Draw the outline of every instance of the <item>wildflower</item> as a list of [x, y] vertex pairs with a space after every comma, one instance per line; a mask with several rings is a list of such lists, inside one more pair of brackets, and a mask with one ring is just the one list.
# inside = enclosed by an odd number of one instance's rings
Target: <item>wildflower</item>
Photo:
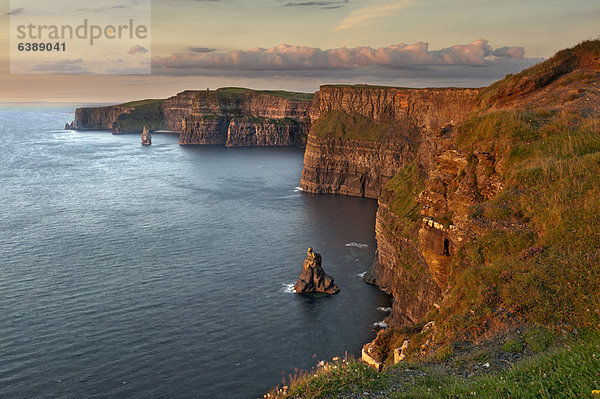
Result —
[[600, 396], [600, 389], [598, 390], [592, 390], [591, 394], [594, 396]]

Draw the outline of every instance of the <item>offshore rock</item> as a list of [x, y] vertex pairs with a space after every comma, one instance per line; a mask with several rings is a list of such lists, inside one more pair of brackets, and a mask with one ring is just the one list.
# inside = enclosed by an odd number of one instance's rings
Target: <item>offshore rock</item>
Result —
[[147, 126], [144, 126], [143, 129], [142, 136], [141, 134], [141, 139], [142, 145], [147, 146], [152, 145], [151, 134]]
[[303, 263], [303, 270], [298, 280], [294, 286], [294, 291], [297, 293], [308, 293], [317, 292], [329, 294], [336, 294], [339, 292], [339, 288], [334, 284], [334, 279], [327, 275], [321, 266], [322, 258], [320, 254], [315, 253], [310, 246], [307, 251], [307, 257]]

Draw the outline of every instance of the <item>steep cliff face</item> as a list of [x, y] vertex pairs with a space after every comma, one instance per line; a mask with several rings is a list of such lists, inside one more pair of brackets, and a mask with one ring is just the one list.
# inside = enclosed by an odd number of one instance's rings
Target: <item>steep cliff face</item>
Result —
[[84, 130], [88, 129], [93, 130], [112, 130], [117, 120], [120, 115], [131, 112], [131, 109], [123, 106], [117, 105], [119, 106], [111, 106], [92, 108], [78, 108], [75, 112], [75, 118], [71, 128], [79, 130]]
[[[303, 190], [315, 193], [331, 193], [378, 198], [379, 206], [376, 219], [377, 258], [368, 276], [369, 282], [384, 288], [394, 296], [394, 306], [388, 323], [393, 327], [415, 323], [423, 317], [433, 304], [439, 301], [447, 276], [449, 253], [454, 248], [441, 229], [429, 228], [428, 224], [422, 222], [421, 213], [415, 199], [425, 187], [422, 177], [436, 167], [436, 154], [447, 146], [454, 126], [463, 120], [468, 113], [474, 109], [478, 89], [407, 89], [361, 86], [325, 86], [317, 93], [312, 114], [314, 119], [309, 136], [304, 161], [301, 183]], [[422, 228], [422, 243], [417, 239]]]
[[309, 94], [277, 91], [259, 91], [237, 88], [225, 88], [212, 91], [185, 91], [165, 100], [145, 100], [105, 107], [76, 109], [75, 122], [69, 127], [76, 129], [101, 129], [110, 130], [114, 133], [140, 133], [145, 125], [151, 130], [165, 129], [180, 134], [180, 145], [191, 145], [215, 144], [231, 146], [288, 146], [305, 144], [310, 121], [310, 111], [312, 104], [313, 95]]
[[432, 155], [437, 149], [439, 136], [463, 119], [465, 115], [473, 109], [478, 89], [408, 89], [360, 86], [323, 86], [317, 94], [311, 114], [314, 120], [308, 139], [301, 182], [302, 190], [315, 193], [336, 193], [377, 198], [386, 182], [409, 162], [418, 157], [422, 168], [426, 170], [431, 167]]
[[163, 100], [148, 99], [148, 100], [136, 101], [112, 106], [89, 108], [78, 108], [75, 113], [75, 119], [70, 126], [71, 129], [84, 130], [109, 130], [114, 134], [135, 133], [137, 134], [142, 132], [145, 126], [150, 130], [164, 129], [164, 117], [162, 105]]
[[264, 91], [254, 91], [243, 89], [227, 88], [214, 91], [186, 91], [166, 100], [163, 105], [166, 126], [172, 130], [181, 131], [180, 145], [225, 144], [229, 146], [286, 146], [304, 144], [310, 123], [310, 110], [313, 96], [295, 93]]

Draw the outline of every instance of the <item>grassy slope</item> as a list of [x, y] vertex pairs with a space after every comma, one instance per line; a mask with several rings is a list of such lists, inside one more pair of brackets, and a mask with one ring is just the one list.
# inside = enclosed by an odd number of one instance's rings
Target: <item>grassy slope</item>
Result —
[[133, 108], [132, 112], [121, 114], [115, 123], [123, 130], [142, 130], [145, 125], [151, 130], [157, 130], [164, 127], [164, 116], [162, 106], [163, 100], [143, 100], [122, 104], [125, 106]]
[[[526, 99], [540, 90], [567, 85], [584, 79], [591, 84], [590, 75], [577, 69], [600, 69], [600, 41], [592, 41], [560, 52], [552, 59], [498, 82], [482, 92], [479, 99], [481, 109], [459, 127], [456, 147], [466, 153], [480, 151], [491, 152], [506, 160], [502, 173], [504, 189], [495, 199], [477, 205], [471, 216], [483, 222], [499, 222], [504, 225], [525, 224], [526, 229], [488, 229], [488, 233], [462, 247], [456, 257], [446, 297], [441, 310], [429, 316], [436, 320], [442, 344], [456, 339], [477, 337], [493, 326], [525, 321], [559, 330], [600, 330], [600, 115], [589, 108], [558, 103], [541, 107]], [[552, 354], [541, 355], [531, 363], [521, 364], [514, 370], [467, 382], [447, 376], [417, 379], [412, 387], [397, 397], [465, 397], [473, 394], [488, 397], [556, 397], [589, 396], [592, 389], [600, 389], [598, 335], [586, 341], [570, 345]], [[392, 180], [387, 188], [395, 193], [393, 208], [410, 226], [414, 199], [410, 188], [398, 183], [406, 180], [410, 173], [404, 171], [402, 176]], [[327, 397], [333, 388], [319, 388], [328, 395], [313, 394], [309, 378], [299, 391], [301, 397]], [[498, 104], [507, 103], [507, 97], [518, 107], [498, 109]], [[332, 119], [328, 128], [333, 129], [344, 123]], [[359, 393], [361, 387], [354, 382], [348, 388]], [[453, 356], [451, 352], [443, 353], [440, 359]], [[387, 377], [393, 382], [395, 377], [388, 373]]]
[[373, 141], [381, 141], [394, 133], [395, 129], [393, 123], [384, 123], [376, 122], [369, 118], [359, 115], [351, 115], [342, 111], [330, 111], [321, 115], [311, 127], [311, 134], [324, 138], [337, 137], [344, 139], [351, 139]]
[[600, 337], [596, 334], [590, 334], [573, 339], [563, 340], [542, 351], [536, 351], [535, 343], [529, 341], [521, 350], [533, 353], [528, 357], [499, 372], [485, 372], [486, 357], [480, 353], [480, 366], [483, 370], [479, 375], [471, 377], [452, 374], [456, 361], [447, 359], [438, 364], [411, 362], [392, 367], [379, 374], [362, 363], [354, 361], [333, 363], [310, 373], [291, 377], [292, 382], [291, 386], [271, 392], [271, 397], [286, 398], [347, 398], [366, 397], [365, 392], [371, 397], [386, 398], [459, 398], [474, 397], [497, 398], [558, 398], [591, 397], [593, 391], [600, 389]]

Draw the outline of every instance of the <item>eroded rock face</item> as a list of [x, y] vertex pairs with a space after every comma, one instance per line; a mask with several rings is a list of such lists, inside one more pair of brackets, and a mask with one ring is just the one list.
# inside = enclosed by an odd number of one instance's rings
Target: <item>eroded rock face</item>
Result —
[[245, 91], [232, 94], [225, 89], [213, 91], [185, 91], [164, 101], [163, 106], [166, 128], [175, 131], [181, 131], [180, 145], [224, 144], [228, 146], [289, 146], [305, 144], [310, 124], [310, 112], [312, 101], [291, 99], [265, 92]]
[[317, 292], [329, 294], [336, 294], [339, 292], [339, 288], [334, 284], [334, 279], [327, 275], [321, 266], [322, 260], [321, 255], [313, 251], [313, 249], [309, 247], [307, 251], [307, 258], [304, 260], [302, 272], [298, 280], [294, 286], [294, 291], [297, 293], [308, 293]]
[[316, 96], [310, 114], [313, 122], [334, 112], [341, 112], [348, 115], [367, 118], [377, 124], [392, 125], [394, 133], [379, 140], [350, 139], [339, 137], [338, 132], [326, 132], [326, 137], [320, 136], [311, 128], [306, 149], [301, 184], [303, 190], [314, 193], [331, 193], [374, 198], [378, 198], [382, 188], [402, 167], [418, 157], [421, 168], [429, 170], [434, 162], [434, 155], [440, 145], [439, 140], [446, 130], [461, 121], [474, 107], [478, 89], [406, 89], [387, 87], [353, 86], [322, 86]]
[[144, 124], [152, 130], [166, 130], [180, 134], [180, 145], [268, 146], [293, 146], [305, 144], [311, 120], [313, 100], [311, 94], [259, 91], [229, 88], [210, 91], [191, 90], [182, 92], [165, 100], [147, 100], [105, 107], [85, 108], [77, 108], [71, 129], [88, 129], [111, 130], [113, 134], [140, 133]]
[[84, 130], [112, 130], [115, 126], [116, 122], [120, 115], [131, 112], [131, 108], [118, 105], [114, 106], [110, 106], [90, 108], [77, 108], [75, 114], [75, 118], [71, 125], [71, 129]]

